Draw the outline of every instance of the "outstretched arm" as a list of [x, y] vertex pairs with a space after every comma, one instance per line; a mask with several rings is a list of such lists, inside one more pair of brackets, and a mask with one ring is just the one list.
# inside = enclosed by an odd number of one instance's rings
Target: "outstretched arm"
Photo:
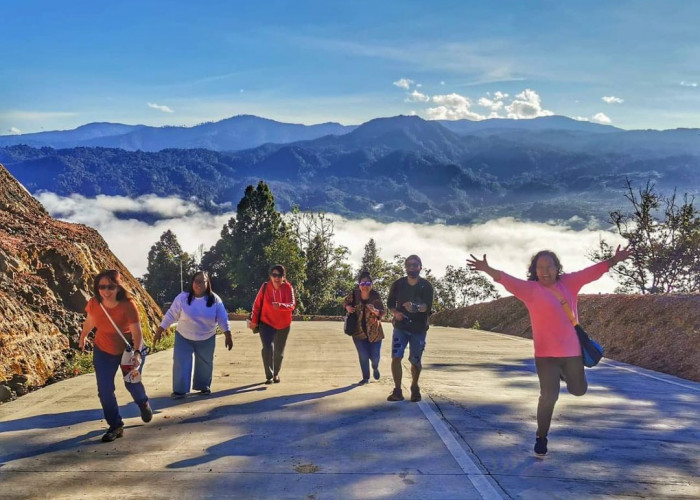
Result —
[[488, 264], [487, 259], [485, 253], [482, 258], [484, 259], [480, 260], [472, 254], [470, 254], [471, 259], [467, 259], [466, 262], [469, 269], [483, 272], [487, 274], [496, 281], [499, 281], [501, 277], [501, 271], [493, 268]]

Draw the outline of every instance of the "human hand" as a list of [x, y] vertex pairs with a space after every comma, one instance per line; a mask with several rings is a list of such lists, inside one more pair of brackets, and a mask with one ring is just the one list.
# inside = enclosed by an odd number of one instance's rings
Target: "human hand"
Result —
[[86, 340], [84, 337], [80, 337], [79, 340], [79, 348], [82, 352], [83, 351], [85, 350], [85, 346]]
[[230, 332], [225, 332], [225, 346], [229, 351], [232, 349], [233, 345], [232, 337]]
[[620, 244], [618, 245], [615, 252], [614, 256], [612, 258], [614, 264], [621, 262], [627, 259], [633, 254], [633, 250], [631, 250], [629, 245], [622, 249]]
[[272, 302], [272, 305], [274, 309], [279, 309], [280, 307], [280, 303], [278, 302]]
[[348, 313], [354, 313], [355, 311], [355, 307], [350, 305], [346, 305], [345, 308]]
[[416, 312], [418, 311], [418, 307], [412, 302], [410, 301], [408, 301], [402, 304], [402, 305], [406, 311], [411, 312]]
[[254, 323], [249, 319], [247, 319], [246, 322], [247, 326], [250, 330], [254, 330], [257, 325], [258, 324]]
[[396, 311], [393, 316], [397, 321], [401, 321], [405, 318], [404, 314], [398, 311]]
[[367, 304], [367, 309], [375, 315], [378, 316], [380, 315], [380, 311], [374, 306], [371, 304]]
[[471, 259], [466, 259], [466, 263], [470, 270], [475, 270], [479, 271], [486, 272], [490, 267], [487, 261], [486, 254], [483, 255], [483, 259], [480, 260], [472, 254], [470, 254]]

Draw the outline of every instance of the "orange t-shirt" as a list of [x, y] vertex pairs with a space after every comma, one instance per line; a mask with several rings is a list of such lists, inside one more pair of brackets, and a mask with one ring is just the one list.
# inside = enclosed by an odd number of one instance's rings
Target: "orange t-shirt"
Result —
[[[95, 340], [95, 345], [104, 352], [115, 355], [120, 354], [124, 351], [125, 345], [124, 341], [116, 330], [96, 299], [93, 297], [88, 302], [85, 310], [91, 316], [97, 329]], [[120, 302], [113, 308], [105, 307], [114, 322], [129, 341], [133, 343], [133, 340], [129, 331], [129, 325], [139, 322], [139, 314], [134, 300], [130, 299], [127, 301]]]

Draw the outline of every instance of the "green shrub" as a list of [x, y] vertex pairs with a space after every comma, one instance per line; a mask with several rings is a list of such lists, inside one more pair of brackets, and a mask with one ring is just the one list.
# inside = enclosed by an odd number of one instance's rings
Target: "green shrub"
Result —
[[480, 330], [481, 328], [480, 322], [477, 320], [475, 320], [475, 321], [471, 328], [476, 330]]
[[72, 356], [67, 360], [66, 367], [67, 373], [73, 376], [76, 376], [94, 372], [94, 368], [92, 360], [92, 352], [75, 350]]

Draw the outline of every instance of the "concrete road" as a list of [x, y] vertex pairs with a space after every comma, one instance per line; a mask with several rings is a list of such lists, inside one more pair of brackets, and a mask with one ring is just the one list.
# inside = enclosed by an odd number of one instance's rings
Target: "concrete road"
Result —
[[234, 321], [234, 351], [227, 352], [218, 338], [212, 395], [170, 400], [172, 351], [148, 356], [143, 377], [155, 412], [152, 423], [144, 424], [123, 386], [117, 392], [126, 425], [125, 436], [110, 444], [99, 441], [105, 427], [92, 374], [61, 382], [0, 406], [0, 498], [103, 499], [111, 498], [372, 499], [477, 499], [700, 498], [700, 384], [614, 362], [588, 370], [590, 391], [579, 399], [563, 392], [555, 412], [547, 458], [536, 458], [532, 452], [538, 391], [530, 341], [489, 332], [435, 327], [429, 331], [422, 381], [424, 400], [419, 403], [385, 401], [391, 389], [389, 340], [384, 341], [380, 380], [361, 387], [355, 348], [338, 323], [300, 322], [293, 324], [279, 384], [264, 385], [259, 339]]

